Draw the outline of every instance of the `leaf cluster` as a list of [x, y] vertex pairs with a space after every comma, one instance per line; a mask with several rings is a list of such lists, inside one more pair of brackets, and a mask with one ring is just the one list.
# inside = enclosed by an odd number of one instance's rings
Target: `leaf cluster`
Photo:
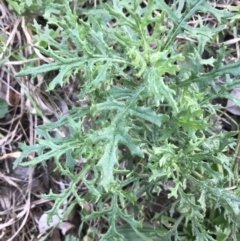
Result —
[[[39, 140], [34, 146], [21, 145], [23, 152], [14, 165], [33, 166], [53, 159], [62, 174], [70, 178], [70, 185], [61, 194], [49, 193], [43, 197], [56, 201], [49, 214], [54, 215], [70, 195], [74, 195], [77, 203], [82, 206], [84, 201], [95, 203], [97, 209], [90, 214], [81, 213], [84, 223], [93, 220], [108, 220], [108, 227], [100, 240], [124, 240], [124, 235], [118, 225], [120, 221], [125, 223], [143, 240], [152, 240], [141, 228], [144, 221], [148, 220], [147, 215], [142, 212], [140, 202], [151, 210], [151, 204], [162, 192], [170, 202], [159, 213], [151, 214], [155, 224], [154, 237], [160, 237], [164, 240], [223, 240], [238, 233], [238, 226], [233, 224], [239, 217], [240, 198], [232, 191], [226, 191], [230, 186], [238, 182], [234, 174], [232, 164], [235, 160], [225, 151], [234, 149], [236, 132], [217, 132], [215, 128], [219, 106], [212, 105], [212, 100], [220, 97], [230, 98], [229, 91], [239, 85], [240, 62], [223, 64], [222, 60], [227, 51], [223, 45], [214, 53], [207, 48], [210, 43], [214, 42], [215, 36], [226, 28], [228, 19], [232, 14], [226, 10], [218, 10], [210, 6], [205, 0], [197, 1], [177, 1], [169, 7], [164, 1], [149, 0], [146, 5], [139, 1], [120, 0], [101, 4], [96, 8], [82, 11], [72, 10], [67, 1], [62, 5], [58, 5], [58, 10], [66, 14], [60, 16], [53, 7], [43, 15], [49, 22], [44, 28], [35, 21], [33, 27], [36, 34], [36, 47], [43, 54], [52, 58], [54, 62], [34, 67], [28, 67], [20, 72], [18, 76], [32, 75], [32, 77], [57, 70], [57, 74], [48, 85], [48, 90], [54, 90], [58, 85], [63, 86], [73, 77], [78, 79], [81, 86], [79, 99], [88, 98], [88, 106], [73, 107], [67, 116], [60, 116], [58, 121], [39, 126], [37, 130]], [[202, 14], [207, 13], [216, 19], [217, 27], [213, 28], [202, 21]], [[66, 136], [48, 134], [64, 125], [70, 133]], [[88, 188], [88, 194], [82, 196], [76, 189], [80, 182]], [[86, 160], [80, 171], [76, 171], [77, 160], [82, 159]], [[220, 86], [216, 84], [216, 78], [226, 77], [226, 84]], [[33, 160], [23, 161], [32, 151], [38, 155]], [[216, 220], [218, 212], [225, 223], [229, 221], [229, 227]], [[197, 26], [192, 27], [188, 21], [197, 16]], [[216, 224], [210, 227], [205, 219], [211, 220]], [[85, 119], [92, 124], [90, 128], [86, 123]], [[187, 37], [197, 41], [185, 41]], [[207, 65], [210, 70], [205, 71]], [[80, 12], [83, 17], [79, 19]]]

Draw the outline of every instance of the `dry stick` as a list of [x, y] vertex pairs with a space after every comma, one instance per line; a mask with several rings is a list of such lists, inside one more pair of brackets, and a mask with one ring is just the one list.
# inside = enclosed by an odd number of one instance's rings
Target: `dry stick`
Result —
[[[24, 227], [26, 223], [29, 216], [31, 205], [31, 195], [32, 185], [32, 181], [34, 170], [34, 168], [29, 168], [29, 176], [28, 180], [29, 180], [27, 191], [28, 196], [23, 211], [19, 214], [16, 216], [17, 220], [19, 220], [23, 217], [22, 223], [21, 224], [17, 231], [9, 240], [10, 241], [14, 240], [14, 239]], [[31, 125], [30, 130], [30, 144], [33, 144], [34, 140], [33, 135], [31, 134], [34, 130], [33, 129], [33, 124], [31, 120], [30, 121]], [[21, 102], [21, 117], [24, 113], [24, 100], [22, 97]], [[11, 224], [15, 223], [16, 219], [12, 220], [11, 218], [7, 224], [11, 223]], [[22, 18], [22, 26], [24, 25], [23, 23], [25, 23], [24, 18]], [[29, 42], [29, 36], [26, 36]], [[25, 33], [26, 35], [26, 30]], [[31, 48], [30, 51], [31, 53]], [[15, 129], [18, 127], [18, 124], [17, 127]], [[7, 226], [9, 226], [8, 224]], [[0, 227], [1, 229], [1, 225]]]
[[18, 19], [15, 24], [13, 30], [10, 35], [3, 49], [3, 51], [0, 55], [0, 59], [2, 59], [4, 54], [5, 54], [5, 52], [7, 49], [9, 44], [11, 43], [15, 36], [17, 29], [18, 26], [21, 20], [22, 19]]
[[22, 21], [21, 26], [27, 40], [27, 42], [30, 46], [30, 53], [32, 53], [32, 47], [33, 49], [34, 51], [39, 58], [40, 59], [44, 60], [45, 62], [49, 63], [53, 62], [53, 59], [52, 58], [48, 58], [42, 55], [38, 49], [34, 48], [33, 48], [32, 35], [29, 29], [26, 27], [25, 18], [22, 18]]
[[[28, 189], [27, 193], [28, 191], [28, 196], [26, 204], [24, 207], [22, 214], [21, 218], [22, 217], [24, 216], [24, 218], [21, 225], [17, 231], [8, 241], [10, 241], [14, 240], [14, 239], [19, 233], [23, 228], [24, 227], [26, 223], [30, 212], [31, 206], [31, 191], [32, 181], [33, 169], [29, 169], [29, 184]], [[20, 218], [19, 219], [20, 221]]]
[[10, 66], [17, 65], [21, 65], [31, 62], [37, 61], [40, 59], [38, 58], [30, 58], [32, 59], [28, 59], [19, 61], [7, 61], [3, 64], [6, 65], [12, 65]]
[[236, 181], [237, 184], [238, 182], [238, 172], [239, 166], [238, 159], [240, 159], [240, 127], [236, 121], [230, 116], [226, 113], [223, 111], [219, 110], [217, 111], [223, 114], [229, 118], [234, 124], [238, 129], [238, 135], [237, 144], [234, 155], [234, 159], [233, 170], [234, 177]]
[[[18, 230], [13, 237], [9, 241], [13, 240], [23, 228], [29, 216], [31, 205], [31, 199], [32, 183], [34, 168], [30, 168], [29, 171], [29, 180], [27, 192], [28, 194], [28, 198], [25, 207], [28, 207], [26, 212], [25, 213], [24, 219], [21, 226], [20, 226]], [[35, 137], [34, 125], [35, 127], [37, 120], [37, 116], [35, 119], [31, 114], [30, 116], [30, 137], [29, 144], [32, 145], [35, 143]], [[33, 46], [32, 42], [32, 38], [31, 34], [26, 26], [25, 22], [25, 18], [22, 18], [22, 23], [21, 25], [27, 41], [30, 45], [29, 51], [32, 52], [32, 46]], [[40, 53], [37, 49], [34, 49], [35, 53], [37, 54], [39, 58], [44, 60], [44, 61], [49, 63], [52, 62], [52, 59], [44, 57]], [[22, 106], [21, 110], [24, 110], [24, 101], [21, 102]], [[21, 85], [22, 87], [21, 89], [23, 94], [25, 93], [23, 85]]]
[[[31, 204], [30, 209], [32, 209], [39, 205], [45, 204], [47, 203], [52, 206], [53, 206], [52, 201], [43, 199], [38, 200], [34, 201]], [[0, 216], [5, 215], [7, 215], [11, 209], [8, 209], [0, 212]], [[15, 208], [14, 210], [17, 211], [22, 210], [24, 206], [25, 205], [21, 205], [21, 206]]]
[[239, 181], [239, 173], [238, 175], [239, 168], [240, 152], [240, 127], [238, 130], [238, 134], [237, 145], [234, 155], [234, 163], [233, 167], [234, 177], [236, 181], [237, 184]]
[[234, 124], [238, 129], [238, 135], [237, 144], [234, 155], [233, 154], [234, 158], [233, 171], [234, 177], [236, 181], [235, 180], [235, 184], [237, 184], [239, 179], [238, 178], [238, 172], [239, 166], [238, 159], [240, 159], [240, 127], [236, 121], [230, 116], [228, 114], [221, 110], [219, 110], [217, 111], [228, 117]]
[[[22, 212], [18, 213], [15, 217], [11, 219], [7, 222], [6, 223], [0, 224], [0, 230], [1, 230], [13, 224], [22, 218], [26, 212], [24, 209]], [[12, 238], [9, 240], [8, 241], [12, 240]], [[25, 206], [26, 208], [26, 205]]]
[[[34, 170], [34, 168], [29, 168], [29, 172], [28, 185], [27, 191], [28, 197], [26, 201], [26, 203], [23, 210], [24, 211], [26, 212], [23, 212], [21, 218], [24, 216], [22, 223], [17, 231], [9, 241], [15, 240], [14, 239], [24, 227], [26, 223], [29, 216], [30, 211], [31, 207], [31, 198], [32, 182]], [[31, 146], [34, 143], [30, 143]], [[21, 110], [22, 113], [23, 109], [23, 107]], [[30, 130], [32, 129], [33, 132], [33, 130], [31, 127]], [[20, 218], [19, 219], [20, 221]]]
[[[12, 225], [22, 218], [24, 215], [25, 217], [19, 229], [18, 230], [8, 241], [14, 240], [14, 239], [22, 229], [26, 223], [28, 216], [30, 205], [30, 198], [31, 192], [29, 192], [28, 195], [28, 197], [26, 205], [25, 204], [24, 209], [13, 218], [11, 219], [7, 222], [3, 224], [0, 224], [0, 230], [1, 230], [11, 225]], [[17, 33], [17, 29], [21, 21], [21, 19], [18, 19], [15, 24], [13, 30], [10, 35], [4, 47], [3, 51], [0, 55], [0, 59], [2, 59], [10, 43], [14, 41], [13, 40]], [[29, 173], [30, 179], [29, 177], [30, 182], [29, 189], [30, 187], [32, 178], [32, 174], [31, 172]], [[18, 124], [17, 124], [13, 132], [14, 133], [16, 133], [18, 126]], [[24, 115], [23, 114], [23, 111], [22, 110], [20, 116]], [[12, 186], [14, 183], [15, 182], [11, 182]], [[19, 190], [19, 187], [18, 186], [14, 186], [17, 187]], [[11, 139], [12, 140], [13, 138], [13, 134]], [[8, 182], [10, 181], [12, 180], [8, 180]]]

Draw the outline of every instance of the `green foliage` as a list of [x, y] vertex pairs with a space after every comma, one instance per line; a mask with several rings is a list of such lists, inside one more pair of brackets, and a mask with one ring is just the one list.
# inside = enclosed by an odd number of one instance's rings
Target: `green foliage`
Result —
[[59, 9], [62, 4], [66, 4], [68, 0], [27, 0], [23, 1], [19, 0], [5, 0], [7, 1], [9, 5], [9, 9], [11, 9], [19, 15], [23, 15], [28, 17], [33, 15], [37, 15], [48, 14], [49, 12], [53, 12], [57, 14], [61, 14], [60, 13]]
[[3, 99], [0, 98], [0, 118], [2, 118], [7, 114], [8, 110], [8, 106], [7, 102]]
[[[233, 149], [235, 145], [234, 132], [217, 132], [215, 128], [218, 106], [214, 106], [211, 101], [218, 97], [230, 98], [228, 92], [240, 84], [233, 79], [240, 75], [240, 61], [223, 65], [222, 60], [227, 51], [222, 45], [212, 57], [203, 57], [210, 55], [207, 46], [226, 26], [227, 19], [233, 15], [226, 10], [217, 10], [204, 1], [181, 0], [169, 7], [164, 1], [149, 0], [147, 6], [142, 6], [140, 1], [118, 1], [102, 5], [95, 9], [80, 11], [87, 21], [79, 19], [78, 11], [72, 11], [67, 1], [61, 5], [52, 5], [44, 15], [50, 24], [43, 28], [35, 21], [33, 26], [36, 36], [36, 47], [45, 55], [53, 58], [54, 62], [36, 67], [28, 67], [20, 72], [18, 76], [43, 74], [52, 71], [57, 71], [57, 75], [48, 85], [48, 91], [67, 84], [70, 78], [76, 77], [81, 85], [80, 99], [85, 97], [89, 99], [87, 107], [74, 107], [67, 116], [60, 116], [58, 121], [39, 126], [37, 130], [38, 142], [34, 146], [21, 145], [23, 152], [14, 165], [32, 166], [54, 160], [59, 171], [70, 179], [70, 185], [60, 194], [50, 193], [43, 197], [54, 200], [55, 204], [49, 212], [50, 216], [56, 213], [68, 197], [75, 196], [77, 203], [82, 206], [85, 201], [95, 203], [95, 210], [88, 214], [82, 209], [82, 220], [87, 223], [92, 220], [104, 220], [105, 231], [100, 240], [123, 240], [130, 236], [136, 240], [151, 240], [157, 237], [163, 240], [225, 240], [231, 237], [237, 237], [239, 230], [238, 224], [240, 199], [230, 186], [238, 182], [233, 172]], [[151, 215], [155, 228], [147, 228], [142, 224], [149, 219], [141, 209], [140, 200], [145, 207], [151, 209], [151, 203], [162, 193], [167, 195], [168, 202], [162, 210]], [[208, 12], [219, 22], [217, 27], [213, 28], [202, 21], [201, 14]], [[70, 133], [66, 136], [52, 135], [48, 133], [63, 126], [68, 127]], [[80, 183], [88, 189], [88, 195], [79, 194], [76, 187]], [[193, 15], [197, 16], [198, 26], [191, 27], [187, 22]], [[218, 86], [214, 80], [222, 76], [226, 77], [226, 85]], [[83, 158], [87, 161], [75, 172], [75, 161]], [[196, 39], [196, 42], [178, 41], [179, 36], [183, 38], [187, 36]], [[32, 152], [37, 153], [33, 160], [22, 161]], [[91, 122], [91, 128], [84, 122], [85, 117]], [[211, 67], [211, 71], [205, 72], [206, 66]], [[123, 227], [119, 226], [120, 222], [126, 223]], [[54, 24], [54, 30], [49, 27]], [[129, 231], [124, 233], [124, 227]]]

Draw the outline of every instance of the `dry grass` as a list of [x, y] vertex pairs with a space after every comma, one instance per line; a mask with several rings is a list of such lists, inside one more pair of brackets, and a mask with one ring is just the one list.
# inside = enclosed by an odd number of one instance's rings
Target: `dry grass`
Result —
[[[35, 86], [40, 86], [43, 81], [40, 75], [35, 81], [28, 78], [17, 78], [13, 76], [24, 67], [24, 64], [31, 62], [37, 65], [43, 62], [51, 62], [51, 60], [45, 57], [32, 47], [33, 41], [31, 31], [26, 22], [26, 18], [22, 17], [17, 17], [14, 13], [9, 11], [6, 2], [0, 0], [0, 36], [3, 40], [0, 46], [1, 47], [0, 58], [1, 63], [0, 72], [0, 98], [7, 100], [9, 110], [4, 119], [1, 119], [0, 126], [1, 139], [0, 140], [1, 153], [0, 162], [0, 228], [0, 240], [18, 241], [29, 240], [38, 240], [39, 230], [38, 225], [38, 221], [42, 214], [52, 206], [51, 203], [40, 198], [38, 194], [45, 193], [49, 191], [50, 186], [45, 185], [42, 180], [48, 176], [48, 170], [42, 168], [36, 171], [35, 169], [19, 167], [12, 171], [12, 163], [20, 154], [18, 146], [18, 142], [24, 142], [30, 145], [34, 144], [36, 139], [35, 127], [42, 121], [36, 115], [27, 113], [34, 109], [29, 101], [25, 98], [27, 92], [30, 96], [37, 96]], [[41, 98], [39, 94], [38, 98], [41, 106]], [[55, 178], [51, 177], [52, 181]]]

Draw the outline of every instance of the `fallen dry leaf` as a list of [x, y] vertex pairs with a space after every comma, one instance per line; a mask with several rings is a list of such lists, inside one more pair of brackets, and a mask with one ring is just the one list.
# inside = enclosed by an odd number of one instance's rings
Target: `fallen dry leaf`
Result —
[[40, 233], [44, 233], [50, 229], [58, 224], [60, 220], [58, 216], [57, 215], [53, 215], [52, 217], [52, 221], [51, 221], [48, 226], [47, 221], [48, 216], [45, 212], [40, 218], [38, 221], [38, 228]]
[[64, 236], [67, 232], [68, 231], [74, 227], [76, 226], [74, 225], [69, 222], [62, 222], [58, 227], [61, 231]]
[[[235, 104], [232, 100], [228, 100], [227, 103], [226, 107], [225, 108], [227, 111], [235, 115], [240, 116], [240, 107]], [[232, 90], [230, 94], [231, 95], [235, 97], [240, 99], [240, 88], [236, 88]]]
[[9, 158], [18, 158], [20, 156], [22, 152], [11, 152], [13, 153], [9, 153], [2, 155], [4, 156], [0, 156], [0, 160], [3, 160]]

